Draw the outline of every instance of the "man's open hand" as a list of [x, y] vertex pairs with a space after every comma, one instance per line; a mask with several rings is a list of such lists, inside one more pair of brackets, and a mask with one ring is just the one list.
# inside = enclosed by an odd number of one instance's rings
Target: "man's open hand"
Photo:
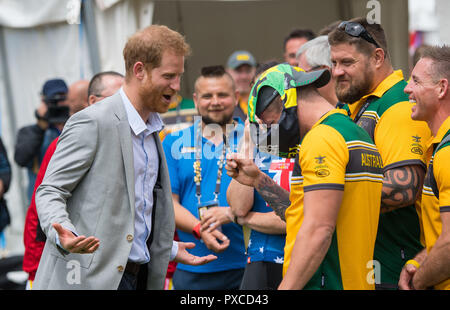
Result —
[[191, 249], [195, 247], [195, 243], [190, 242], [184, 243], [186, 242], [178, 242], [178, 251], [174, 261], [184, 264], [196, 266], [206, 264], [218, 258], [217, 257], [217, 256], [211, 254], [206, 256], [201, 257], [190, 254], [187, 250], [187, 249]]
[[59, 240], [62, 247], [67, 251], [71, 253], [88, 254], [95, 252], [98, 248], [100, 244], [98, 239], [93, 236], [88, 237], [82, 236], [75, 236], [71, 231], [64, 228], [58, 223], [51, 224], [58, 234]]

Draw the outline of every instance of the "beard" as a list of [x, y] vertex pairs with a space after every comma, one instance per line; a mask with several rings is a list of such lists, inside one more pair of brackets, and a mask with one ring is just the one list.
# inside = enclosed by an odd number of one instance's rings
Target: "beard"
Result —
[[223, 126], [229, 123], [232, 118], [233, 114], [222, 114], [222, 116], [221, 117], [217, 119], [212, 119], [206, 112], [203, 116], [199, 113], [201, 116], [202, 120], [206, 125], [213, 124], [218, 124], [219, 126]]
[[[170, 103], [168, 104], [163, 101], [164, 89], [160, 87], [156, 87], [149, 82], [145, 85], [141, 86], [138, 91], [138, 94], [141, 100], [145, 105], [148, 108], [153, 112], [164, 113], [168, 111]], [[172, 97], [173, 99], [173, 94]]]
[[357, 101], [370, 92], [373, 80], [373, 71], [366, 68], [362, 78], [358, 81], [353, 80], [348, 82], [350, 86], [346, 87], [343, 87], [340, 82], [345, 77], [338, 77], [336, 81], [335, 91], [337, 97], [341, 102], [351, 104]]

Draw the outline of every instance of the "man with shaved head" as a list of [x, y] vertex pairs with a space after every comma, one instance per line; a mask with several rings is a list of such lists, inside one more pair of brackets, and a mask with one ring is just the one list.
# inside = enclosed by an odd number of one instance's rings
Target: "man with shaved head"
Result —
[[70, 116], [88, 106], [87, 97], [89, 82], [88, 80], [79, 80], [70, 85], [68, 94], [67, 99], [67, 105], [69, 106]]
[[114, 71], [106, 71], [95, 74], [88, 85], [88, 90], [87, 94], [88, 96], [87, 100], [89, 106], [103, 99], [112, 95], [122, 86], [124, 79], [123, 75]]

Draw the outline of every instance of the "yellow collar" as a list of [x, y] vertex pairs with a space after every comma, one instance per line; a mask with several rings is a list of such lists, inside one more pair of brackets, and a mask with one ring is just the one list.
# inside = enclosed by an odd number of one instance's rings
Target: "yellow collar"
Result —
[[364, 96], [360, 99], [354, 103], [348, 105], [352, 116], [355, 111], [359, 111], [362, 105], [366, 100], [369, 96], [375, 96], [379, 98], [383, 96], [386, 91], [387, 91], [396, 84], [402, 80], [404, 80], [403, 74], [401, 70], [396, 70], [391, 74], [384, 79], [381, 83], [379, 83], [375, 90], [368, 94]]
[[439, 128], [437, 133], [436, 136], [430, 138], [427, 144], [427, 146], [428, 148], [432, 146], [434, 144], [440, 143], [443, 140], [444, 136], [450, 128], [450, 115], [442, 124]]

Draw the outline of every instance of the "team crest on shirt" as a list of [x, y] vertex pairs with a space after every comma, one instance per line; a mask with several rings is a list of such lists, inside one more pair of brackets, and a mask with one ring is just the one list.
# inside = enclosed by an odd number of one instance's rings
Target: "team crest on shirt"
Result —
[[330, 175], [330, 171], [328, 165], [327, 165], [325, 160], [326, 156], [322, 156], [320, 155], [314, 158], [317, 165], [314, 167], [315, 173], [315, 175], [318, 177], [325, 177]]
[[420, 145], [421, 139], [423, 137], [417, 136], [419, 135], [415, 135], [413, 136], [412, 137], [411, 152], [415, 154], [422, 155], [423, 155], [423, 151], [421, 143]]
[[319, 157], [315, 157], [316, 163], [319, 164], [323, 164], [325, 160], [326, 156], [317, 156]]

